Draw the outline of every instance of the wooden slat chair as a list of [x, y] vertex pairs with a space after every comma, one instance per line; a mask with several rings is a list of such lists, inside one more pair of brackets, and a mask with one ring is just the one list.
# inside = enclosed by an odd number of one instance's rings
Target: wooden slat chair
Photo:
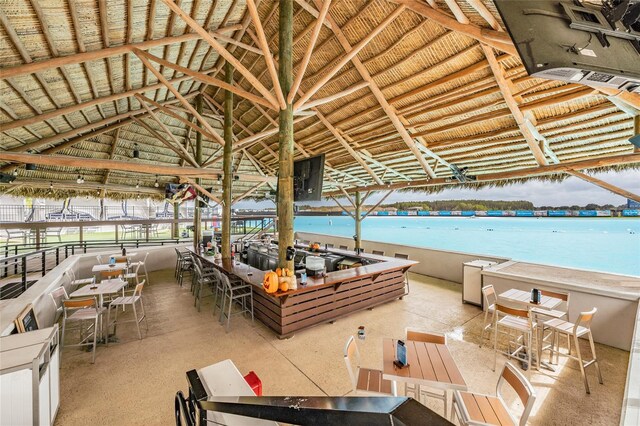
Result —
[[[448, 399], [447, 390], [443, 390], [441, 393], [430, 391], [424, 387], [410, 383], [406, 383], [405, 392], [407, 396], [410, 392], [426, 406], [426, 398], [430, 397], [442, 400], [444, 404], [444, 416], [446, 417], [448, 410]], [[424, 332], [408, 328], [405, 328], [406, 340], [413, 341], [447, 345], [447, 339], [445, 334], [430, 332]]]
[[128, 257], [126, 256], [116, 256], [115, 258], [114, 256], [115, 263], [127, 263], [128, 261]]
[[[92, 346], [92, 364], [95, 360], [97, 337], [102, 327], [102, 314], [106, 308], [98, 307], [97, 301], [95, 297], [92, 298], [63, 300], [63, 321], [61, 339], [62, 347]], [[79, 323], [78, 328], [80, 332], [80, 342], [72, 345], [65, 345], [65, 334], [67, 330], [67, 323]], [[84, 325], [87, 320], [89, 324], [86, 328]]]
[[[404, 294], [409, 294], [410, 290], [408, 275], [408, 272], [405, 272], [404, 277], [405, 275], [405, 279], [406, 293]], [[394, 257], [400, 259], [407, 260], [409, 259], [409, 255], [400, 253], [395, 253]]]
[[[149, 255], [149, 252], [146, 252], [144, 258], [140, 261], [130, 263], [130, 267], [141, 266], [144, 272], [145, 276], [145, 280], [148, 284], [150, 283], [148, 273], [146, 266], [147, 259]], [[191, 259], [190, 256], [189, 259]]]
[[[585, 369], [593, 364], [595, 367], [600, 385], [603, 381], [596, 354], [595, 347], [591, 331], [591, 323], [598, 309], [594, 307], [591, 311], [585, 312], [581, 312], [576, 322], [573, 323], [559, 319], [552, 319], [544, 322], [543, 327], [543, 332], [549, 330], [552, 334], [553, 343], [550, 350], [550, 362], [555, 352], [557, 360], [559, 355], [566, 356], [579, 362], [581, 373], [583, 377], [586, 393], [590, 395], [590, 389]], [[561, 354], [559, 350], [559, 335], [565, 335], [569, 338], [573, 339], [577, 356], [572, 356], [569, 347], [567, 354]], [[592, 360], [585, 362], [583, 361], [579, 341], [581, 336], [586, 336], [589, 342], [592, 355]]]
[[[391, 381], [383, 379], [381, 370], [360, 367], [360, 355], [354, 337], [350, 336], [344, 348], [344, 359], [351, 382], [353, 391], [357, 395], [361, 394], [377, 396], [388, 396], [392, 395], [392, 385]], [[354, 370], [354, 363], [355, 365], [355, 373]]]
[[121, 270], [106, 270], [104, 271], [100, 271], [99, 273], [101, 280], [101, 281], [106, 280], [111, 280], [109, 279], [117, 278], [121, 275], [123, 275], [123, 271]]
[[[491, 284], [486, 286], [482, 287], [482, 296], [484, 300], [484, 306], [485, 310], [484, 315], [484, 321], [481, 336], [480, 346], [481, 348], [484, 341], [484, 336], [486, 331], [492, 329], [496, 314], [495, 305], [497, 302], [497, 296], [494, 288]], [[491, 315], [491, 319], [489, 321], [489, 314]]]
[[[555, 319], [561, 319], [569, 321], [569, 304], [570, 296], [568, 292], [558, 292], [540, 289], [541, 295], [562, 300], [563, 302], [558, 309], [549, 310], [535, 307], [531, 308], [531, 312], [534, 320], [541, 328], [544, 321]], [[543, 328], [540, 333], [542, 333], [539, 344], [539, 351], [541, 355], [544, 350], [551, 350], [552, 348], [553, 341], [546, 345], [542, 346], [550, 337], [551, 331], [545, 337], [545, 332]], [[570, 335], [566, 335], [568, 353], [570, 353], [572, 344]]]
[[96, 258], [99, 264], [105, 264], [105, 262], [102, 256], [103, 255], [97, 255]]
[[[477, 394], [468, 392], [454, 391], [451, 416], [451, 423], [456, 417], [462, 425], [516, 425], [524, 426], [527, 422], [537, 395], [533, 387], [520, 371], [509, 362], [506, 362], [496, 387], [496, 396]], [[505, 382], [513, 388], [518, 396], [524, 408], [518, 420], [514, 418], [503, 398], [501, 392]]]
[[[517, 357], [521, 352], [526, 352], [526, 357], [527, 365], [531, 367], [532, 353], [534, 348], [533, 341], [536, 325], [532, 320], [529, 310], [518, 309], [509, 307], [497, 303], [495, 304], [496, 314], [494, 317], [494, 360], [493, 371], [495, 371], [497, 362], [498, 344], [498, 336], [501, 328], [506, 330], [509, 339], [506, 351], [499, 351], [510, 357]], [[515, 335], [515, 340], [511, 340], [513, 331]], [[514, 344], [515, 349], [511, 351], [511, 344]], [[504, 315], [500, 319], [500, 312]], [[522, 343], [519, 339], [522, 338]]]
[[49, 293], [51, 297], [56, 310], [56, 314], [55, 316], [54, 323], [58, 323], [59, 320], [63, 313], [64, 308], [63, 303], [64, 301], [69, 299], [69, 297], [64, 286], [60, 286]]
[[70, 280], [70, 285], [73, 286], [81, 286], [93, 283], [95, 282], [95, 277], [86, 278], [78, 279], [77, 278], [72, 268], [71, 268], [64, 272], [68, 275], [68, 276]]
[[[144, 279], [141, 283], [137, 284], [133, 292], [128, 296], [124, 295], [116, 298], [111, 301], [108, 306], [107, 317], [107, 335], [108, 337], [110, 328], [113, 324], [115, 334], [117, 325], [128, 322], [135, 322], [139, 339], [141, 340], [140, 323], [144, 320], [148, 332], [148, 324], [143, 304], [142, 293], [145, 283]], [[131, 306], [134, 314], [134, 319], [122, 321], [123, 320], [118, 321], [118, 311], [120, 306], [124, 308], [126, 306]], [[115, 308], [115, 317], [113, 322], [110, 321], [111, 317], [111, 308]], [[141, 315], [138, 317], [137, 303], [139, 307]], [[107, 347], [110, 341], [107, 338]]]

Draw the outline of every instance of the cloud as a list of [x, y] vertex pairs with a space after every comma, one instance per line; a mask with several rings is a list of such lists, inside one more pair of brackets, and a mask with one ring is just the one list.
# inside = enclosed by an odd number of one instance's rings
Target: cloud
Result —
[[[591, 203], [620, 205], [626, 203], [626, 198], [575, 177], [571, 177], [562, 182], [558, 183], [535, 181], [515, 184], [499, 188], [488, 188], [477, 190], [467, 189], [463, 187], [456, 189], [449, 189], [437, 194], [401, 192], [395, 193], [388, 197], [385, 203], [391, 203], [399, 201], [422, 201], [452, 199], [514, 200], [529, 200], [536, 206], [547, 205], [555, 206], [566, 205], [585, 205]], [[626, 170], [619, 172], [613, 171], [596, 174], [592, 176], [635, 194], [640, 194], [640, 170]], [[273, 207], [273, 203], [269, 201], [263, 202], [242, 201], [235, 205], [234, 208], [264, 208]], [[372, 195], [366, 202], [372, 204], [378, 201], [384, 194], [381, 193]], [[316, 205], [334, 205], [334, 201], [324, 201], [307, 204]]]

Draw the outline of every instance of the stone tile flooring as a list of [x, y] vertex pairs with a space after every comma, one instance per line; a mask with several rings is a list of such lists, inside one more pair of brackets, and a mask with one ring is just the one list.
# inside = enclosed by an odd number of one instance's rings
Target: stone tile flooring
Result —
[[[138, 341], [134, 323], [123, 324], [118, 330], [119, 343], [98, 347], [95, 365], [90, 363], [91, 354], [72, 347], [63, 351], [61, 374], [61, 404], [56, 425], [99, 425], [173, 424], [173, 399], [177, 390], [187, 390], [186, 371], [203, 367], [230, 358], [243, 374], [253, 369], [262, 380], [264, 395], [344, 395], [352, 393], [343, 358], [343, 349], [348, 336], [356, 334], [359, 325], [366, 326], [366, 340], [358, 340], [363, 366], [381, 369], [382, 337], [402, 337], [406, 327], [447, 333], [452, 354], [473, 392], [494, 393], [498, 376], [506, 357], [499, 355], [496, 372], [492, 371], [493, 351], [485, 346], [479, 347], [482, 316], [479, 308], [461, 303], [461, 285], [411, 273], [411, 293], [403, 299], [357, 313], [330, 324], [323, 324], [299, 333], [287, 340], [280, 340], [266, 327], [240, 316], [233, 316], [230, 333], [226, 333], [213, 316], [211, 299], [207, 299], [199, 313], [193, 306], [193, 298], [188, 288], [180, 288], [175, 282], [172, 269], [151, 274], [151, 284], [145, 287], [144, 301], [148, 317], [148, 330], [143, 329], [143, 339]], [[536, 389], [537, 398], [530, 420], [533, 425], [569, 425], [574, 424], [615, 425], [619, 423], [629, 352], [597, 344], [605, 385], [598, 385], [594, 370], [589, 372], [592, 395], [585, 394], [577, 362], [561, 358], [556, 374], [546, 370], [525, 372]], [[441, 402], [429, 400], [428, 405], [439, 413], [444, 409]], [[507, 395], [515, 414], [520, 408], [512, 395]], [[69, 342], [77, 336], [68, 335]]]

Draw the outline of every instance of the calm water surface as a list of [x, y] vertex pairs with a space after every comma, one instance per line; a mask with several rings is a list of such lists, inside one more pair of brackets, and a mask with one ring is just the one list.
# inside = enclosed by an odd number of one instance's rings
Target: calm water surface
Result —
[[[370, 217], [362, 222], [363, 239], [448, 250], [508, 257], [517, 260], [617, 273], [640, 276], [640, 219], [636, 218], [476, 218], [444, 217]], [[294, 225], [295, 231], [305, 231], [351, 237], [354, 233], [354, 220], [345, 216], [297, 216]]]

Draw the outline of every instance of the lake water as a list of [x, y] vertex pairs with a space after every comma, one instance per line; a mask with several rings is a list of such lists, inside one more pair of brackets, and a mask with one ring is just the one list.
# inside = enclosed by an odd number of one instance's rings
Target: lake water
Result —
[[[494, 218], [480, 217], [474, 218], [452, 217], [374, 217], [368, 218], [362, 222], [362, 239], [439, 249], [507, 257], [517, 260], [640, 276], [640, 218]], [[352, 237], [354, 233], [354, 220], [346, 216], [297, 216], [294, 223], [294, 230]]]

